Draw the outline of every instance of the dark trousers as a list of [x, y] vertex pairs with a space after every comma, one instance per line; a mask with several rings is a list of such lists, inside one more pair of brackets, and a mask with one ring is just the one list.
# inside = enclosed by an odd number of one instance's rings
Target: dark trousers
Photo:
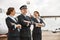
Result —
[[20, 37], [8, 37], [8, 39], [6, 40], [20, 40]]
[[34, 33], [32, 34], [33, 40], [42, 40], [42, 36], [41, 33]]
[[31, 40], [31, 37], [20, 37], [20, 40]]
[[42, 38], [40, 37], [33, 37], [33, 40], [42, 40]]

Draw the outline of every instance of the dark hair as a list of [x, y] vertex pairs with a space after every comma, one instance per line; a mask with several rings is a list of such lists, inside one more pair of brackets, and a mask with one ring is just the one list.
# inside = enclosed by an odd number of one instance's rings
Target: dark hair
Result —
[[13, 7], [9, 7], [6, 13], [6, 15], [10, 15], [11, 13], [14, 9]]
[[35, 14], [35, 12], [39, 15], [37, 16], [40, 16], [39, 12], [37, 11], [34, 11]]

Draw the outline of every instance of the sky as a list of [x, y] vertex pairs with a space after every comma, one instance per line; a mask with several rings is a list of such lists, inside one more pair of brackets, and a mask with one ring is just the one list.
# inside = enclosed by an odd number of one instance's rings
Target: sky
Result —
[[[29, 11], [32, 15], [35, 10], [39, 11], [42, 16], [59, 16], [60, 14], [60, 0], [1, 0], [0, 3], [0, 8], [4, 9], [6, 11], [8, 7], [15, 7], [16, 11], [16, 12], [20, 12], [19, 9], [20, 6], [25, 4], [29, 7], [28, 8]], [[31, 2], [30, 3], [28, 6], [27, 2]]]

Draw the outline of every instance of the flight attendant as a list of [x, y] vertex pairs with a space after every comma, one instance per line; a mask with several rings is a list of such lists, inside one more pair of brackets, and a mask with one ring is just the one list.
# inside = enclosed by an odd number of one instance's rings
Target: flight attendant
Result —
[[9, 7], [6, 14], [8, 17], [6, 18], [6, 22], [8, 29], [8, 40], [20, 40], [20, 33], [21, 25], [17, 23], [17, 19], [14, 18], [15, 13], [15, 9], [13, 7]]
[[41, 27], [45, 25], [45, 24], [42, 19], [41, 19], [38, 11], [34, 11], [34, 16], [30, 18], [35, 22], [32, 34], [33, 40], [42, 40], [42, 36]]

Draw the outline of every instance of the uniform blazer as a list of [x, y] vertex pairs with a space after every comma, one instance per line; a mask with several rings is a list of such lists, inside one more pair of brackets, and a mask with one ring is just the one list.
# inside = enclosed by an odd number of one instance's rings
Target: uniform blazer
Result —
[[14, 21], [14, 20], [9, 17], [6, 18], [6, 22], [8, 29], [8, 36], [11, 37], [15, 37], [20, 36], [19, 32], [17, 28], [16, 29], [14, 24], [13, 26], [12, 23], [17, 24], [18, 24], [18, 23]]
[[18, 23], [22, 25], [22, 30], [21, 28], [20, 33], [21, 35], [19, 36], [24, 37], [31, 37], [30, 29], [30, 25], [31, 25], [30, 23], [28, 27], [26, 22], [24, 22], [24, 20], [29, 21], [30, 21], [30, 19], [27, 15], [26, 17], [22, 14], [20, 15], [16, 18], [18, 18]]
[[[37, 33], [41, 33], [41, 27], [36, 27], [35, 23], [34, 25], [34, 27], [33, 32]], [[44, 23], [44, 27], [45, 25], [44, 21], [42, 19], [38, 19], [41, 21], [39, 22], [38, 22], [36, 18], [32, 17], [31, 16], [31, 20], [35, 22], [36, 23], [40, 23]]]

